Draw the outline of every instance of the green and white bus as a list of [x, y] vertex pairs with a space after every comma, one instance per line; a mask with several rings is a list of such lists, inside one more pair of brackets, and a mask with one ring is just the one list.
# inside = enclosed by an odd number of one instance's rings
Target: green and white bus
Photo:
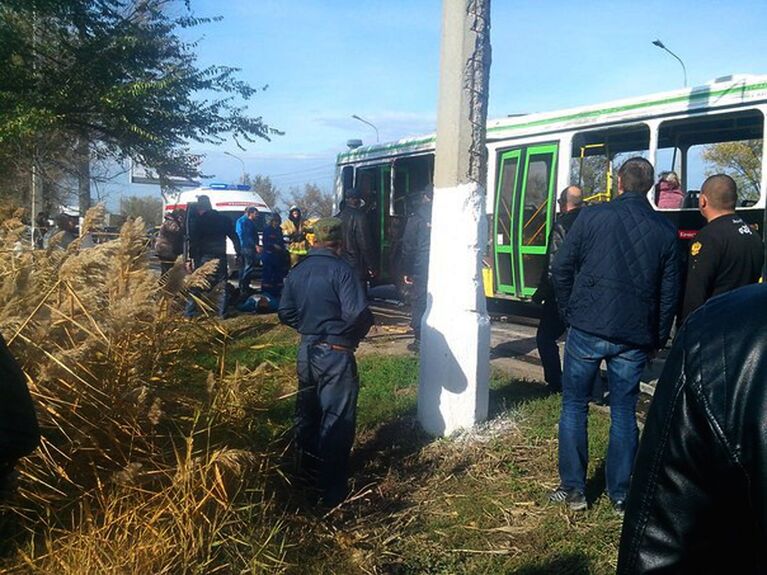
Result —
[[[761, 234], [764, 227], [765, 189], [767, 182], [764, 141], [767, 106], [767, 76], [737, 75], [718, 79], [706, 85], [554, 112], [512, 116], [487, 122], [488, 175], [487, 203], [490, 237], [487, 254], [486, 295], [497, 300], [525, 301], [535, 292], [544, 264], [548, 237], [557, 211], [556, 195], [571, 182], [582, 185], [587, 203], [610, 200], [616, 193], [615, 169], [630, 156], [643, 156], [653, 163], [657, 173], [674, 170], [679, 176], [686, 196], [678, 209], [658, 209], [654, 190], [648, 193], [649, 202], [677, 224], [680, 241], [688, 242], [705, 223], [697, 208], [697, 194], [707, 174], [723, 171], [735, 176], [740, 188], [739, 214]], [[339, 204], [345, 189], [356, 184], [363, 193], [380, 255], [378, 281], [399, 283], [399, 244], [407, 217], [419, 202], [419, 193], [433, 178], [435, 135], [426, 136], [355, 148], [337, 155], [336, 196]]]

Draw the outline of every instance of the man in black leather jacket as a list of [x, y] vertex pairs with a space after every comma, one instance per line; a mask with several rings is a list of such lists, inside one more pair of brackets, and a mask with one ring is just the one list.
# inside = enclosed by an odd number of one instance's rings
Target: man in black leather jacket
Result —
[[[228, 276], [227, 253], [227, 237], [231, 240], [238, 258], [242, 257], [239, 237], [235, 231], [234, 225], [228, 217], [213, 209], [210, 199], [207, 195], [199, 195], [197, 199], [195, 210], [196, 214], [188, 220], [189, 261], [187, 265], [190, 272], [212, 260], [217, 262], [216, 270], [207, 279], [211, 290], [220, 283], [224, 283], [217, 303], [219, 316], [225, 317], [229, 300], [226, 282]], [[198, 313], [197, 299], [201, 298], [205, 290], [198, 288], [192, 288], [185, 312], [186, 317], [195, 317]]]
[[18, 459], [32, 453], [40, 443], [40, 432], [33, 404], [23, 371], [8, 349], [4, 340], [0, 334], [0, 499], [6, 497], [13, 488], [16, 474], [14, 467]]
[[750, 285], [714, 298], [690, 316], [677, 336], [655, 392], [634, 469], [621, 540], [618, 567], [619, 574], [676, 573], [729, 573], [735, 575], [767, 572], [767, 439], [767, 285]]
[[561, 192], [558, 200], [560, 211], [549, 239], [545, 265], [542, 271], [538, 287], [532, 298], [535, 303], [542, 304], [542, 314], [536, 334], [536, 341], [539, 354], [544, 371], [544, 379], [550, 392], [560, 392], [562, 388], [562, 373], [559, 350], [557, 340], [566, 332], [566, 325], [561, 319], [551, 278], [551, 262], [564, 241], [566, 236], [581, 210], [583, 203], [581, 188], [575, 185], [569, 185]]
[[368, 214], [363, 210], [361, 201], [362, 195], [358, 188], [353, 188], [345, 191], [344, 207], [336, 217], [342, 221], [343, 247], [342, 257], [354, 268], [364, 285], [374, 276], [377, 262], [374, 244], [368, 221]]

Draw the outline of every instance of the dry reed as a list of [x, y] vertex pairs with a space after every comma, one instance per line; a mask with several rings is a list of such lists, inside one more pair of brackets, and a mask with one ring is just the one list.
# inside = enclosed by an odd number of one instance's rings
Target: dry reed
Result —
[[[116, 240], [82, 250], [78, 240], [65, 249], [28, 250], [23, 247], [25, 232], [18, 212], [0, 223], [0, 329], [27, 375], [44, 434], [40, 450], [20, 463], [22, 478], [19, 494], [2, 509], [4, 514], [15, 513], [17, 526], [12, 553], [0, 566], [11, 572], [58, 574], [113, 573], [127, 574], [280, 572], [284, 556], [283, 523], [264, 485], [275, 464], [268, 445], [245, 450], [230, 448], [238, 432], [236, 424], [257, 412], [267, 390], [253, 384], [261, 372], [238, 367], [232, 374], [225, 373], [223, 356], [206, 392], [205, 382], [191, 381], [190, 364], [196, 350], [211, 344], [222, 357], [228, 336], [226, 328], [214, 322], [183, 321], [178, 312], [186, 287], [203, 281], [201, 272], [185, 278], [180, 262], [161, 284], [149, 265], [143, 221], [128, 221]], [[97, 227], [104, 210], [98, 207], [87, 214], [83, 229]]]

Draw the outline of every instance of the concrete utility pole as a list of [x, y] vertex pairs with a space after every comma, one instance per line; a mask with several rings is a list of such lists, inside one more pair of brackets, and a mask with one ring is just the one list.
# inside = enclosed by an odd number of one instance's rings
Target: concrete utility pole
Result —
[[485, 204], [486, 159], [485, 140], [490, 60], [490, 0], [443, 0], [443, 19], [440, 86], [437, 133], [427, 310], [424, 316], [422, 328], [418, 418], [425, 430], [433, 435], [448, 435], [458, 429], [470, 427], [487, 417], [488, 396], [490, 326], [482, 284], [482, 257], [488, 239]]

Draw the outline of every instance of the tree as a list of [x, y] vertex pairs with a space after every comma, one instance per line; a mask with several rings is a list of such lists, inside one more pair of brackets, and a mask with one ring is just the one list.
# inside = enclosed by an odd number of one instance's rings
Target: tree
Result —
[[604, 155], [584, 156], [582, 164], [580, 158], [574, 158], [571, 163], [571, 172], [570, 181], [575, 184], [579, 184], [583, 191], [583, 197], [588, 198], [604, 193], [607, 185], [608, 160]]
[[289, 204], [298, 206], [301, 210], [304, 217], [309, 218], [329, 217], [333, 215], [333, 207], [334, 199], [332, 194], [324, 192], [314, 183], [310, 184], [306, 183], [302, 190], [298, 187], [292, 187], [288, 190], [290, 195]]
[[252, 142], [279, 132], [269, 127], [261, 118], [248, 116], [242, 103], [259, 91], [236, 78], [237, 69], [225, 66], [198, 67], [194, 44], [181, 39], [179, 31], [213, 21], [193, 16], [188, 0], [4, 0], [0, 6], [0, 156], [10, 156], [24, 164], [71, 156], [80, 147], [71, 170], [75, 176], [82, 171], [83, 142], [88, 142], [92, 158], [132, 159], [158, 173], [162, 185], [170, 186], [169, 176], [200, 177], [200, 157], [190, 151], [190, 142], [220, 144], [229, 135], [238, 141]]
[[134, 219], [140, 217], [142, 218], [147, 227], [154, 227], [158, 226], [162, 223], [163, 207], [162, 201], [158, 198], [150, 196], [125, 196], [120, 199], [120, 211], [122, 215]]
[[252, 190], [260, 196], [272, 210], [277, 210], [277, 205], [281, 198], [281, 193], [268, 176], [262, 176], [257, 174], [253, 176], [245, 172], [242, 179], [244, 184], [250, 185]]
[[758, 200], [760, 192], [761, 170], [762, 140], [746, 140], [737, 142], [727, 142], [708, 145], [701, 151], [701, 157], [707, 164], [705, 172], [707, 176], [717, 173], [724, 173], [732, 177], [737, 183], [740, 200]]

